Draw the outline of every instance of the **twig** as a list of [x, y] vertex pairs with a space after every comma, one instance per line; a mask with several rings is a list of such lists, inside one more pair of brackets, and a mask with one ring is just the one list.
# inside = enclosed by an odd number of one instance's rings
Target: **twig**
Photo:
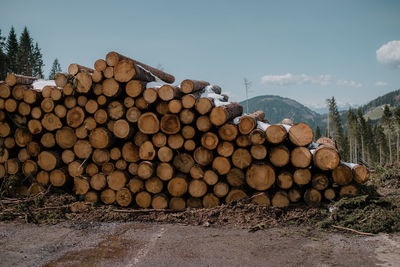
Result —
[[374, 236], [375, 234], [370, 233], [362, 232], [349, 228], [341, 226], [331, 225], [332, 228], [344, 230], [352, 232], [360, 235], [369, 236]]
[[177, 212], [181, 212], [185, 210], [181, 210], [163, 209], [136, 209], [138, 210], [130, 209], [113, 209], [112, 211], [116, 212], [129, 213], [150, 213], [155, 212], [153, 213], [161, 212], [172, 213]]

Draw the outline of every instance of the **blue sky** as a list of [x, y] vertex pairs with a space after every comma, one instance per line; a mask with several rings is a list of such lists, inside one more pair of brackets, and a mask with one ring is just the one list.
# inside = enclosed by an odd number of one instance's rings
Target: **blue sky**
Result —
[[32, 36], [42, 49], [45, 63], [45, 73], [48, 74], [53, 60], [57, 57], [65, 71], [70, 63], [77, 63], [91, 67], [96, 59], [105, 57], [106, 52], [114, 50], [153, 66], [161, 64], [165, 71], [175, 75], [178, 82], [186, 78], [202, 79], [221, 86], [225, 92], [229, 92], [232, 100], [243, 100], [245, 96], [243, 81], [244, 76], [252, 82], [250, 97], [265, 94], [274, 94], [292, 98], [304, 104], [323, 105], [326, 98], [334, 95], [340, 103], [361, 104], [387, 92], [400, 88], [400, 1], [339, 1], [233, 1], [100, 1], [35, 1], [1, 0], [0, 25], [3, 36], [7, 34], [12, 24], [19, 35], [26, 24]]

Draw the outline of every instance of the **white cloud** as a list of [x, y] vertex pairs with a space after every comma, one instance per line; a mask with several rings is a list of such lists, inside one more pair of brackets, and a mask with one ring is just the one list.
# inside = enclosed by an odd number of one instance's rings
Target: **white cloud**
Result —
[[304, 74], [296, 74], [286, 73], [288, 74], [280, 75], [266, 75], [261, 77], [261, 83], [263, 84], [278, 85], [282, 86], [289, 85], [296, 85], [311, 84], [326, 85], [330, 84], [331, 80], [332, 80], [332, 76], [328, 74], [324, 74], [316, 76], [312, 76]]
[[375, 86], [381, 87], [386, 86], [389, 84], [386, 82], [381, 81], [377, 81], [375, 84]]
[[362, 87], [362, 84], [354, 81], [355, 80], [337, 80], [336, 83], [336, 85], [343, 86], [356, 87], [358, 88]]
[[395, 40], [387, 43], [381, 46], [376, 52], [376, 57], [378, 62], [382, 64], [397, 68], [400, 68], [400, 42], [399, 40]]
[[340, 86], [357, 87], [357, 88], [362, 87], [362, 84], [353, 80], [340, 80], [336, 79], [333, 75], [327, 74], [323, 74], [315, 76], [304, 74], [296, 74], [288, 73], [281, 75], [265, 75], [261, 77], [261, 83], [264, 84], [280, 86], [298, 85], [302, 85], [311, 84], [325, 86], [335, 84]]

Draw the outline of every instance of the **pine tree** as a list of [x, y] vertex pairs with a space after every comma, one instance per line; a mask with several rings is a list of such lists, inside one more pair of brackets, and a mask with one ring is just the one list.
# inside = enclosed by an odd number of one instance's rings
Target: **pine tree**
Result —
[[349, 156], [350, 162], [356, 162], [357, 155], [356, 154], [357, 149], [356, 148], [357, 140], [356, 142], [357, 130], [357, 119], [354, 112], [350, 107], [349, 109], [348, 114], [347, 129], [348, 127], [349, 152]]
[[55, 74], [62, 71], [61, 68], [60, 64], [59, 63], [57, 58], [56, 58], [53, 63], [52, 66], [49, 76], [49, 80], [54, 80]]
[[392, 122], [392, 113], [388, 105], [385, 105], [383, 114], [382, 118], [382, 122], [384, 127], [384, 131], [386, 132], [388, 143], [389, 161], [390, 165], [392, 162], [392, 147], [391, 140]]
[[17, 37], [13, 26], [12, 26], [7, 39], [6, 49], [7, 53], [8, 67], [8, 72], [11, 73], [17, 73], [18, 71], [17, 61], [18, 45]]
[[315, 137], [314, 135], [316, 141], [317, 140], [321, 137], [321, 131], [319, 127], [320, 126], [317, 126], [315, 132]]
[[32, 43], [32, 39], [27, 29], [27, 27], [25, 27], [20, 37], [19, 45], [17, 55], [17, 72], [23, 75], [32, 76], [32, 66], [31, 62], [33, 47]]
[[41, 52], [37, 42], [36, 42], [31, 58], [32, 72], [32, 76], [37, 76], [40, 78], [44, 77], [43, 76], [43, 66], [44, 66]]
[[329, 109], [329, 123], [328, 132], [331, 137], [337, 142], [338, 146], [340, 152], [343, 157], [347, 158], [347, 154], [348, 148], [346, 141], [343, 134], [343, 129], [341, 121], [340, 114], [337, 107], [336, 101], [334, 97], [327, 99], [327, 101]]
[[1, 28], [0, 31], [0, 80], [4, 80], [6, 76], [7, 70], [7, 58], [5, 53], [4, 50], [5, 43], [4, 42], [5, 38], [1, 35]]

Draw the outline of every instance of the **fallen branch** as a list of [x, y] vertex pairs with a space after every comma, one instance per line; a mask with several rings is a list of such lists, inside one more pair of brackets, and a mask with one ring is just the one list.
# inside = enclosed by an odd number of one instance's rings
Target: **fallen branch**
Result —
[[116, 212], [127, 213], [155, 213], [159, 212], [172, 213], [176, 213], [184, 211], [185, 210], [181, 210], [163, 209], [139, 209], [135, 210], [131, 209], [113, 209], [112, 211]]
[[341, 226], [331, 225], [332, 228], [343, 230], [349, 231], [360, 235], [369, 236], [374, 236], [375, 234], [370, 233], [362, 232], [349, 228]]

